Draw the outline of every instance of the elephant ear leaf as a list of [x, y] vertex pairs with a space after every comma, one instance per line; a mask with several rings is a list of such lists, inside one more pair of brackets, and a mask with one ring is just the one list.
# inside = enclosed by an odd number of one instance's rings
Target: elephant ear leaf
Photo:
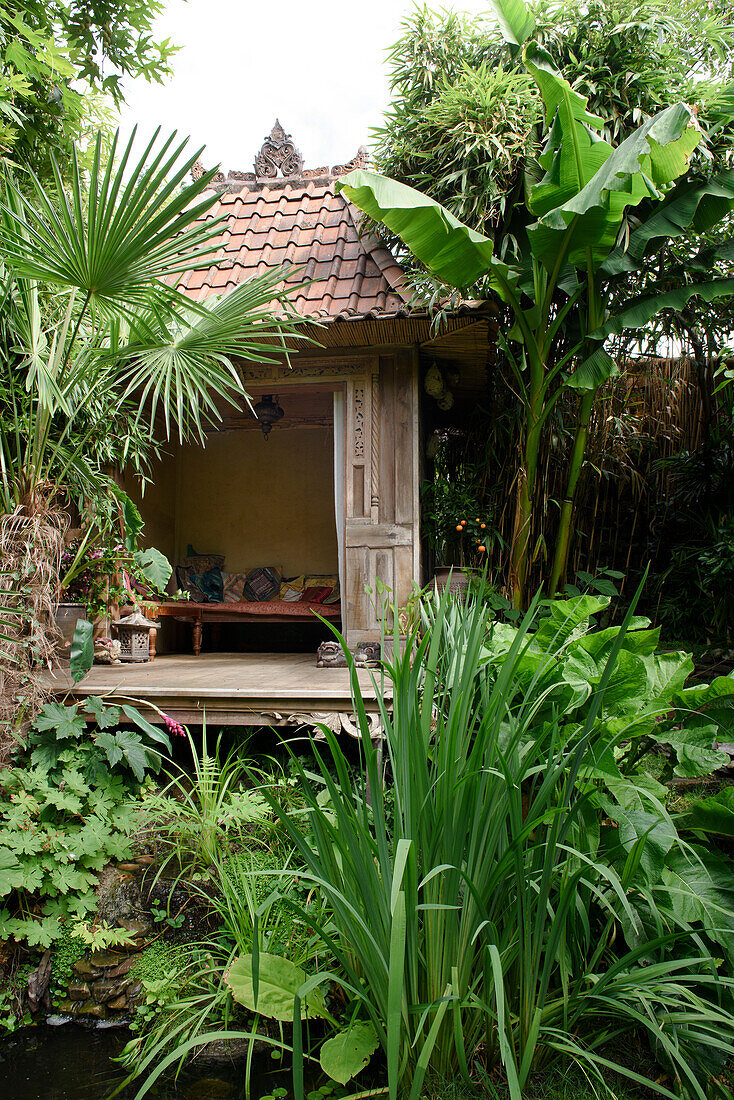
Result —
[[[299, 989], [306, 981], [305, 971], [289, 960], [282, 957], [260, 952], [258, 958], [256, 976], [253, 954], [245, 954], [235, 959], [225, 974], [225, 981], [231, 990], [235, 1000], [250, 1010], [283, 1022], [293, 1021], [294, 1003]], [[324, 1016], [325, 1006], [321, 992], [317, 987], [306, 996], [305, 1001], [310, 1016]], [[257, 984], [257, 997], [254, 991]]]
[[704, 851], [693, 847], [686, 851], [676, 845], [668, 854], [660, 888], [656, 893], [668, 892], [671, 907], [679, 919], [691, 923], [700, 921], [718, 953], [723, 948], [730, 963], [734, 963], [734, 888], [730, 866], [724, 858], [709, 850]]
[[727, 765], [730, 760], [729, 754], [713, 748], [718, 728], [715, 724], [707, 724], [703, 718], [695, 727], [691, 722], [683, 729], [674, 729], [659, 733], [653, 732], [651, 736], [656, 742], [669, 745], [676, 754], [677, 762], [674, 772], [677, 777], [690, 778], [705, 776]]
[[498, 22], [503, 37], [510, 45], [519, 46], [526, 42], [535, 29], [536, 25], [534, 16], [523, 0], [489, 0]]
[[134, 552], [134, 558], [138, 566], [145, 577], [156, 590], [160, 592], [164, 591], [172, 572], [172, 567], [169, 561], [161, 552], [154, 548]]
[[380, 1043], [372, 1023], [364, 1022], [356, 1022], [347, 1029], [335, 1035], [323, 1043], [320, 1052], [320, 1061], [322, 1069], [334, 1081], [344, 1084], [365, 1068]]
[[678, 829], [687, 829], [699, 834], [713, 834], [734, 839], [734, 787], [726, 787], [719, 791], [715, 795], [701, 799], [692, 803], [686, 812], [676, 816], [675, 823]]
[[716, 677], [710, 684], [694, 684], [684, 687], [674, 695], [673, 702], [676, 708], [676, 720], [684, 725], [692, 720], [695, 725], [702, 720], [715, 723], [718, 728], [717, 741], [734, 741], [734, 675]]

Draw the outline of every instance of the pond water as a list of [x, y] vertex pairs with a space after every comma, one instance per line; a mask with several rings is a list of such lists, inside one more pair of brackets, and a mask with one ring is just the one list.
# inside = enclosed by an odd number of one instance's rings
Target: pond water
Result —
[[[38, 1027], [23, 1029], [0, 1041], [0, 1100], [105, 1100], [126, 1076], [122, 1068], [113, 1061], [131, 1036], [124, 1028], [86, 1028], [72, 1023], [57, 1027]], [[210, 1063], [195, 1064], [181, 1073], [176, 1081], [168, 1080], [147, 1095], [158, 1100], [239, 1100], [244, 1096], [243, 1070], [234, 1066]], [[276, 1085], [289, 1085], [289, 1073], [262, 1073], [251, 1090], [254, 1100], [269, 1093]], [[139, 1084], [118, 1094], [119, 1100], [132, 1100]]]

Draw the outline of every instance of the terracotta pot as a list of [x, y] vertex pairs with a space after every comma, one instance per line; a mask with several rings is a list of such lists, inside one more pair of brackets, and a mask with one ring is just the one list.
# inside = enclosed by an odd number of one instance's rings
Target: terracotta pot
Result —
[[470, 575], [468, 571], [460, 567], [445, 567], [436, 567], [434, 575], [433, 581], [439, 593], [443, 593], [447, 587], [452, 594], [462, 594], [468, 589], [470, 580]]
[[87, 611], [86, 605], [79, 603], [59, 603], [56, 608], [54, 618], [58, 629], [64, 642], [59, 646], [60, 650], [68, 652], [72, 643], [78, 619], [86, 619]]

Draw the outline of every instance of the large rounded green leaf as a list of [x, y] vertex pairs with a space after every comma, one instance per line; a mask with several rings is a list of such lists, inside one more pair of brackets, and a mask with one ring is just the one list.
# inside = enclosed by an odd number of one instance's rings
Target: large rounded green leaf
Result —
[[357, 1022], [347, 1029], [337, 1034], [323, 1043], [320, 1052], [320, 1063], [323, 1070], [332, 1079], [343, 1085], [358, 1073], [365, 1068], [379, 1044], [379, 1040], [372, 1024], [365, 1022]]
[[134, 556], [136, 562], [144, 576], [159, 593], [164, 591], [172, 572], [172, 566], [166, 557], [154, 547], [145, 550], [137, 551]]
[[[304, 970], [285, 958], [261, 952], [258, 957], [258, 988], [256, 1001], [254, 989], [253, 954], [246, 954], [236, 958], [225, 974], [225, 980], [237, 1002], [258, 1013], [284, 1022], [293, 1021], [294, 1001], [299, 989], [307, 980]], [[326, 1012], [322, 991], [316, 988], [304, 998], [308, 1014], [312, 1016], [323, 1016]]]
[[683, 828], [707, 834], [711, 833], [728, 837], [734, 837], [734, 787], [726, 787], [713, 796], [701, 799], [693, 803], [686, 812], [676, 816], [675, 821], [679, 829]]

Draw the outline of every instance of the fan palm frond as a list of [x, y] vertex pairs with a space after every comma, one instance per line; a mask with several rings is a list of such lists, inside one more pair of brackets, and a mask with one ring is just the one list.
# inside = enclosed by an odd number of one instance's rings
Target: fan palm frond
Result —
[[0, 247], [6, 260], [18, 274], [53, 286], [79, 290], [90, 304], [111, 312], [125, 311], [148, 296], [151, 281], [211, 263], [212, 243], [221, 231], [222, 220], [205, 217], [217, 197], [207, 189], [217, 169], [212, 169], [193, 182], [183, 183], [202, 151], [186, 154], [187, 139], [178, 142], [175, 132], [160, 143], [158, 129], [136, 164], [132, 163], [135, 130], [116, 163], [119, 133], [114, 136], [108, 165], [102, 166], [102, 140], [98, 134], [90, 179], [86, 185], [75, 154], [68, 190], [54, 161], [54, 182], [47, 188], [31, 172], [32, 195], [28, 198], [11, 178], [7, 177], [2, 207], [5, 216], [0, 224]]

